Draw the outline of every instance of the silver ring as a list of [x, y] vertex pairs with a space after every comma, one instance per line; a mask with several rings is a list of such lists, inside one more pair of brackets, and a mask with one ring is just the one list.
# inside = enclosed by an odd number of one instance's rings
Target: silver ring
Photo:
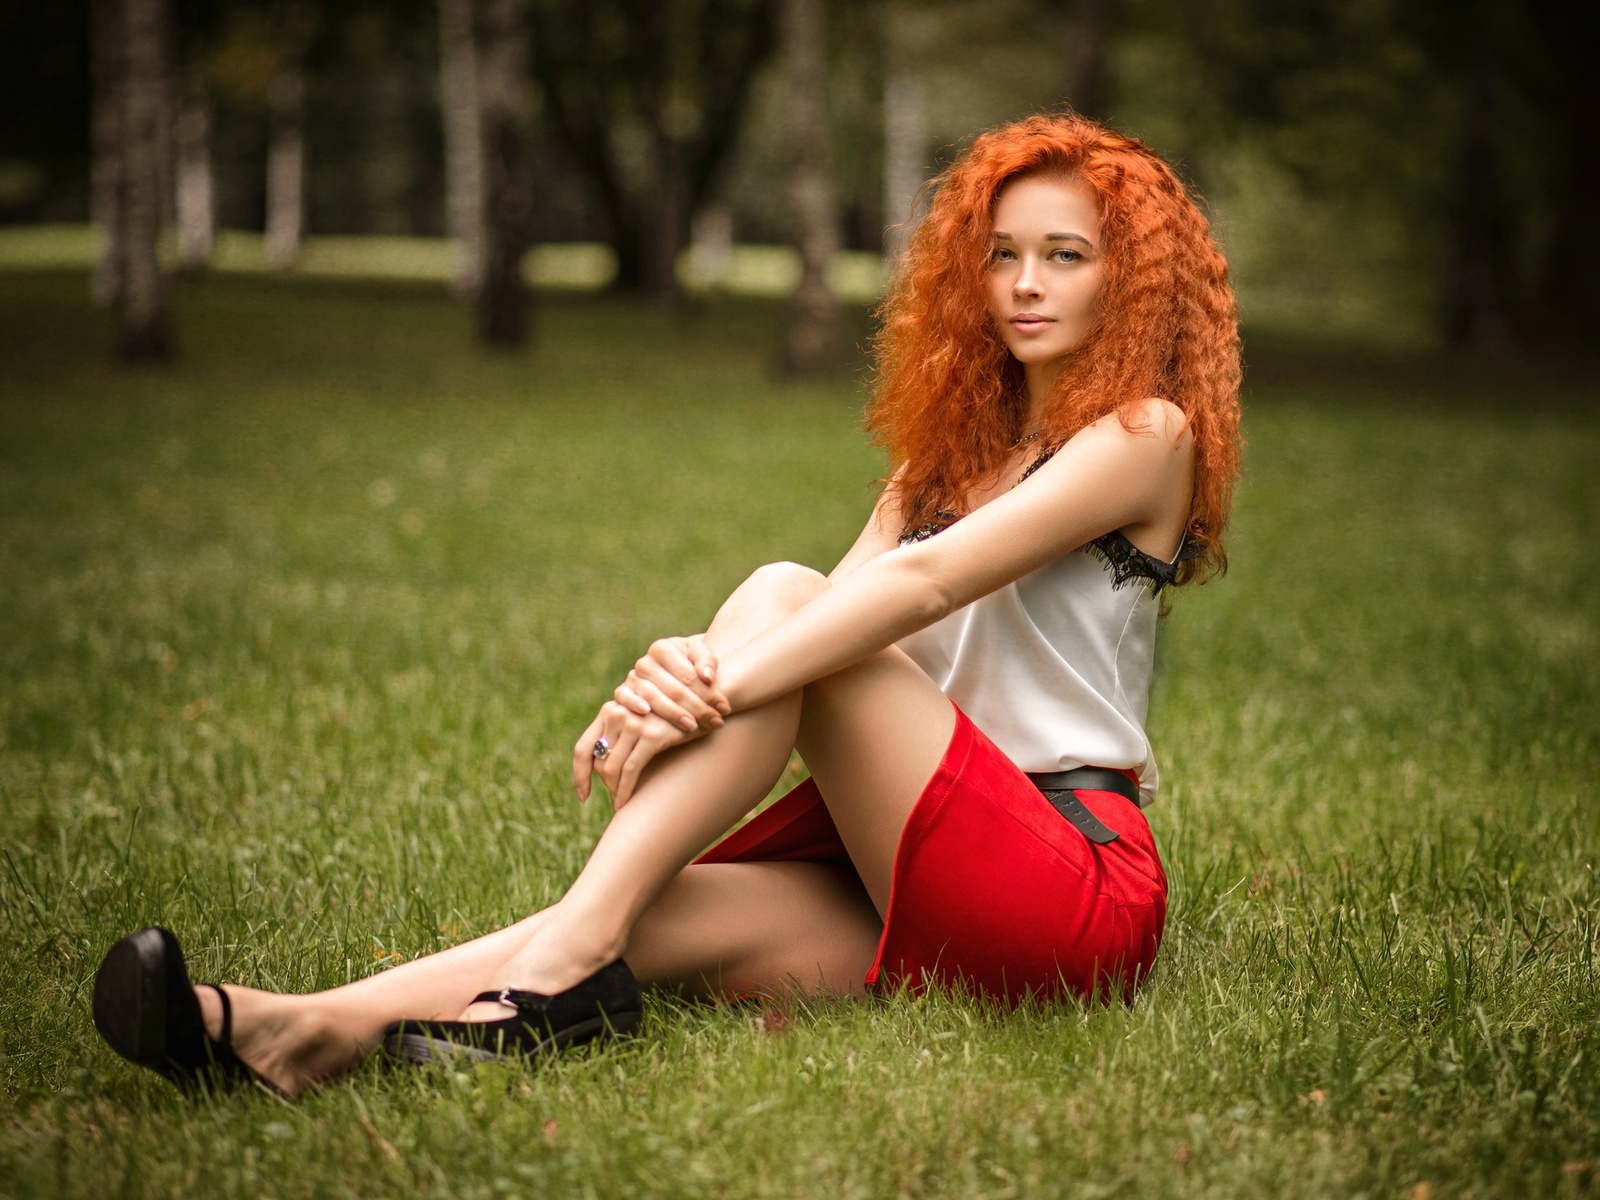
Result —
[[607, 737], [603, 735], [596, 739], [592, 751], [592, 756], [598, 760], [605, 759], [611, 751], [612, 745]]

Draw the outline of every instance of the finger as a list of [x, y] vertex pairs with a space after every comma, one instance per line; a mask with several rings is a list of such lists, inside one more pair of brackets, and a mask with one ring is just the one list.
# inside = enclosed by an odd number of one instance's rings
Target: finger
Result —
[[657, 716], [685, 730], [692, 730], [698, 727], [701, 717], [687, 706], [691, 704], [702, 712], [707, 710], [707, 706], [694, 700], [683, 702], [669, 695], [653, 682], [644, 679], [640, 684], [641, 694], [649, 700], [651, 711]]
[[614, 812], [627, 801], [622, 794], [620, 781], [626, 762], [633, 753], [638, 740], [637, 730], [630, 724], [616, 733], [613, 750], [597, 769], [610, 794]]
[[680, 638], [664, 638], [652, 643], [649, 652], [639, 662], [653, 662], [684, 684], [693, 687], [703, 683], [696, 666], [689, 654], [687, 640]]
[[717, 668], [717, 657], [703, 638], [694, 638], [687, 641], [689, 655], [700, 678], [707, 683], [714, 681]]
[[[705, 684], [714, 684], [719, 664], [716, 655], [704, 638], [697, 637], [688, 640], [689, 652], [694, 662], [697, 672]], [[730, 715], [731, 706], [720, 689], [710, 691], [708, 698], [717, 708], [723, 716]]]
[[586, 802], [592, 791], [592, 778], [595, 762], [593, 755], [594, 744], [600, 733], [601, 719], [598, 715], [589, 725], [580, 736], [574, 747], [573, 770], [573, 778], [580, 802]]
[[722, 725], [721, 715], [711, 705], [675, 679], [660, 680], [643, 677], [637, 681], [637, 692], [650, 701], [651, 712], [687, 730], [693, 730], [702, 725]]
[[615, 804], [619, 807], [630, 800], [643, 771], [663, 748], [681, 743], [682, 735], [660, 722], [652, 722], [640, 735], [631, 748], [627, 758], [622, 765], [618, 779], [618, 789], [614, 797]]
[[[646, 656], [639, 661], [627, 680], [639, 694], [648, 695], [639, 685], [645, 682], [653, 684], [672, 702], [695, 717], [698, 724], [720, 727], [722, 713], [716, 702], [720, 694], [697, 677], [686, 657], [681, 661], [691, 676], [686, 679], [681, 675], [666, 670], [660, 662]], [[652, 709], [661, 715], [673, 717], [652, 704]]]
[[629, 680], [618, 686], [614, 692], [614, 700], [631, 711], [640, 715], [648, 715], [652, 710], [652, 704], [636, 688], [629, 686], [635, 679], [634, 674], [630, 672]]

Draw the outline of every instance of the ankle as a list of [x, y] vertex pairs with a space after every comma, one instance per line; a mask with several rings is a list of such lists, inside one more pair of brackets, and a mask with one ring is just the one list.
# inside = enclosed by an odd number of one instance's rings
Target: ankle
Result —
[[576, 967], [582, 967], [586, 974], [599, 970], [622, 956], [626, 949], [629, 929], [605, 914], [561, 911], [559, 905], [555, 918], [542, 932], [552, 939], [548, 944], [560, 947], [564, 957]]
[[546, 994], [556, 994], [578, 984], [619, 957], [625, 945], [624, 937], [567, 913], [553, 916], [524, 947], [499, 972], [493, 985], [523, 989]]

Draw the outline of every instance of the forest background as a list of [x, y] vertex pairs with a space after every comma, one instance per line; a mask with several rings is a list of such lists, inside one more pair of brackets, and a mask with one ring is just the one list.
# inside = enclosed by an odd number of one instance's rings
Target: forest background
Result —
[[[732, 244], [811, 246], [809, 269], [837, 248], [879, 254], [914, 215], [920, 188], [981, 127], [1064, 103], [1142, 137], [1177, 164], [1212, 205], [1251, 326], [1414, 345], [1498, 346], [1578, 341], [1600, 313], [1600, 235], [1590, 214], [1599, 189], [1600, 101], [1583, 50], [1597, 43], [1589, 6], [1483, 0], [1462, 4], [1389, 0], [954, 0], [775, 3], [770, 0], [525, 0], [368, 3], [361, 0], [99, 0], [89, 4], [7, 5], [0, 22], [0, 224], [97, 222], [109, 235], [133, 208], [136, 241], [175, 227], [178, 265], [247, 260], [292, 270], [309, 235], [456, 236], [467, 244], [457, 273], [469, 293], [485, 272], [485, 221], [503, 259], [537, 243], [606, 248], [598, 255], [558, 258], [551, 277], [672, 297], [686, 279], [713, 287], [734, 278]], [[115, 291], [115, 237], [105, 239], [97, 288], [105, 300]], [[217, 241], [217, 230], [265, 231], [261, 248]], [[854, 286], [870, 295], [883, 271], [858, 260]]]

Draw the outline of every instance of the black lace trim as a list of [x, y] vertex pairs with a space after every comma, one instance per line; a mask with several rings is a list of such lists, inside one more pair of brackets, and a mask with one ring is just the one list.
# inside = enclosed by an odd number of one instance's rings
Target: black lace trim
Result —
[[913, 530], [903, 533], [899, 539], [899, 545], [903, 546], [925, 540], [944, 530], [961, 518], [959, 514], [940, 509], [931, 520]]
[[1165, 562], [1139, 549], [1118, 529], [1092, 540], [1085, 549], [1100, 559], [1111, 573], [1113, 590], [1117, 590], [1134, 579], [1148, 579], [1152, 581], [1152, 594], [1159, 593], [1163, 587], [1174, 583], [1182, 563], [1200, 556], [1204, 547], [1189, 544], [1186, 538], [1176, 558], [1171, 562]]
[[[1118, 529], [1091, 540], [1084, 548], [1101, 560], [1111, 574], [1111, 585], [1114, 591], [1137, 579], [1149, 579], [1152, 583], [1152, 594], [1175, 582], [1181, 563], [1200, 557], [1204, 547], [1188, 542], [1187, 535], [1173, 562], [1165, 562], [1139, 549]], [[930, 521], [901, 535], [898, 542], [902, 546], [922, 541], [936, 535], [960, 519], [960, 514], [941, 510]], [[1019, 484], [1028, 478], [1053, 456], [1056, 448], [1050, 448], [1041, 453], [1019, 478]]]

